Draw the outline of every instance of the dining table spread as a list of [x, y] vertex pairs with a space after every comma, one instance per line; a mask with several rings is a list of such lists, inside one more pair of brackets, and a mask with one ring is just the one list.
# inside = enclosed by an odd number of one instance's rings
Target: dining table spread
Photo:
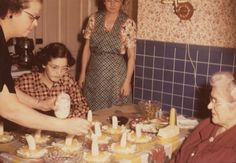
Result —
[[[170, 159], [173, 152], [177, 150], [183, 141], [187, 136], [189, 134], [189, 130], [181, 130], [179, 135], [176, 140], [171, 142], [172, 143], [166, 142], [161, 142], [157, 140], [156, 134], [152, 134], [154, 138], [152, 142], [150, 143], [143, 144], [139, 146], [140, 151], [137, 158], [135, 158], [137, 162], [154, 162], [158, 160], [163, 162]], [[145, 111], [136, 104], [129, 104], [127, 105], [113, 106], [110, 108], [106, 108], [96, 111], [92, 113], [93, 117], [93, 121], [99, 122], [103, 125], [111, 125], [111, 117], [113, 116], [122, 117], [126, 117], [128, 120], [125, 125], [128, 128], [130, 128], [130, 122], [135, 119], [142, 119], [145, 115]], [[29, 163], [43, 163], [45, 159], [25, 159], [20, 157], [16, 155], [16, 150], [20, 148], [24, 144], [21, 140], [23, 134], [24, 136], [24, 130], [20, 129], [13, 132], [15, 139], [8, 143], [0, 143], [0, 161], [4, 162]], [[63, 135], [62, 133], [53, 133], [52, 135], [56, 134]]]

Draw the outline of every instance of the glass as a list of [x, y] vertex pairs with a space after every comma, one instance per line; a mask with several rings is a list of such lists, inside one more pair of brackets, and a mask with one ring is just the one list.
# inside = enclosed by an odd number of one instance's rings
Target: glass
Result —
[[142, 100], [137, 104], [142, 108], [140, 109], [144, 110], [146, 118], [148, 119], [152, 119], [156, 118], [157, 111], [158, 113], [161, 108], [161, 102], [157, 101], [146, 100]]
[[110, 3], [114, 2], [115, 3], [121, 3], [121, 0], [105, 0], [105, 2]]
[[36, 21], [41, 17], [39, 16], [35, 16], [29, 12], [23, 10], [23, 12], [24, 12], [28, 15], [29, 15], [32, 22], [34, 22], [36, 19]]
[[69, 66], [63, 66], [63, 67], [56, 65], [52, 64], [48, 64], [50, 68], [54, 71], [60, 70], [64, 73], [68, 72], [69, 70]]
[[218, 101], [214, 98], [210, 96], [209, 99], [210, 99], [210, 103], [212, 103], [214, 105], [219, 105], [226, 104], [230, 104], [232, 102], [221, 101], [223, 102], [216, 102]]

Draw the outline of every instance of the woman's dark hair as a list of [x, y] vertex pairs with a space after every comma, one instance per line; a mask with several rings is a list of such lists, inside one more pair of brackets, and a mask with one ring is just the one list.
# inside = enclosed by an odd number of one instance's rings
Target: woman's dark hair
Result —
[[51, 43], [46, 46], [40, 51], [38, 52], [34, 58], [34, 64], [35, 62], [40, 72], [44, 71], [43, 66], [46, 66], [50, 60], [51, 61], [52, 59], [61, 58], [67, 58], [68, 66], [73, 66], [75, 64], [75, 60], [72, 55], [71, 53], [65, 45], [61, 43], [56, 42], [52, 43]]
[[0, 0], [0, 18], [4, 19], [6, 16], [8, 12], [9, 11], [13, 13], [17, 13], [19, 12], [23, 9], [25, 9], [29, 7], [29, 2], [36, 1], [41, 2], [39, 3], [43, 3], [43, 0]]

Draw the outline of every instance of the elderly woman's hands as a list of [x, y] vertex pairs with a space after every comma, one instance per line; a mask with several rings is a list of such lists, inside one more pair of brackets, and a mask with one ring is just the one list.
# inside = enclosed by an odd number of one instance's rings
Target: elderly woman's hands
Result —
[[80, 118], [71, 118], [69, 119], [65, 119], [64, 122], [64, 128], [66, 133], [74, 135], [80, 135], [87, 134], [91, 128], [92, 124], [88, 121], [84, 119]]

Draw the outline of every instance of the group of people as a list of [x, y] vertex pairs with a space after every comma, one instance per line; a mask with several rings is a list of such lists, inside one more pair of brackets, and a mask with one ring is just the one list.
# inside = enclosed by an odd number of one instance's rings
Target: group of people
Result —
[[[89, 21], [84, 34], [85, 42], [82, 59], [82, 67], [79, 81], [75, 81], [69, 73], [70, 67], [76, 62], [67, 47], [63, 44], [58, 42], [51, 43], [44, 47], [36, 56], [37, 66], [39, 71], [22, 75], [14, 81], [11, 75], [11, 59], [7, 45], [8, 40], [15, 37], [25, 37], [38, 25], [38, 21], [43, 0], [0, 0], [0, 86], [0, 113], [2, 117], [21, 125], [31, 128], [55, 131], [64, 132], [77, 135], [87, 133], [92, 125], [85, 119], [88, 109], [95, 110], [104, 108], [119, 104], [131, 102], [131, 82], [135, 64], [136, 26], [135, 22], [126, 15], [121, 9], [124, 2], [123, 0], [102, 0], [104, 7], [104, 11], [99, 11], [89, 17]], [[64, 119], [59, 119], [52, 115], [56, 108], [55, 103], [57, 96], [62, 92], [67, 93], [71, 99], [71, 111], [68, 118]], [[127, 54], [127, 62], [123, 55]], [[82, 88], [85, 96], [82, 95]]]
[[[102, 0], [105, 7], [104, 11], [99, 11], [90, 16], [84, 35], [86, 41], [83, 51], [81, 72], [78, 83], [69, 74], [69, 69], [75, 62], [70, 52], [64, 44], [55, 42], [44, 47], [37, 56], [37, 64], [39, 71], [23, 75], [14, 82], [11, 75], [11, 60], [6, 42], [13, 37], [26, 37], [33, 28], [37, 26], [40, 12], [42, 6], [43, 0], [0, 0], [0, 112], [1, 116], [11, 121], [26, 127], [30, 128], [63, 132], [75, 135], [85, 134], [91, 129], [91, 124], [85, 119], [88, 109], [95, 110], [112, 106], [131, 102], [131, 84], [135, 63], [136, 29], [135, 22], [131, 19], [121, 10], [124, 0]], [[236, 132], [236, 81], [232, 73], [226, 72], [220, 72], [213, 75], [210, 82], [212, 89], [210, 102], [208, 106], [212, 113], [212, 117], [202, 121], [188, 137], [170, 162], [236, 162], [236, 139], [234, 135]], [[60, 119], [51, 115], [51, 111], [55, 110], [55, 102], [57, 95], [62, 92], [69, 94], [71, 98], [71, 111], [69, 117], [65, 119]], [[85, 96], [80, 92], [82, 88]], [[126, 61], [124, 55], [128, 55]]]

